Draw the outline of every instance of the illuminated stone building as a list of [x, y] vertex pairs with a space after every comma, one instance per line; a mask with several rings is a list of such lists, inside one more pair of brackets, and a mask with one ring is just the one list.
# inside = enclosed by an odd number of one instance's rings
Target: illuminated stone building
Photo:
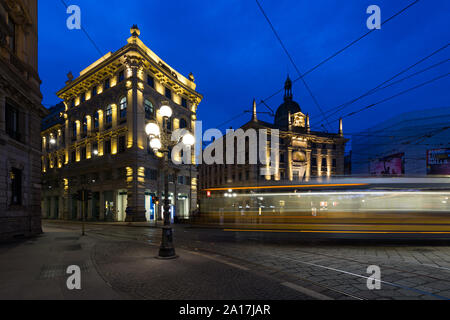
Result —
[[[88, 220], [131, 221], [147, 221], [163, 217], [153, 197], [163, 198], [162, 162], [150, 149], [145, 127], [148, 122], [156, 121], [169, 132], [182, 127], [194, 132], [197, 107], [203, 98], [196, 90], [192, 73], [187, 79], [163, 61], [141, 41], [139, 28], [133, 26], [127, 44], [116, 52], [107, 54], [82, 71], [75, 80], [70, 72], [65, 87], [56, 94], [65, 102], [59, 121], [44, 123], [41, 135], [43, 150], [42, 165], [44, 185], [42, 211], [43, 217], [59, 219], [81, 219], [83, 206]], [[169, 197], [176, 208], [176, 216], [180, 218], [186, 217], [196, 208], [197, 172], [194, 165], [176, 165], [171, 164], [169, 181], [170, 185]], [[173, 117], [165, 123], [157, 111], [163, 102], [169, 103], [173, 111]], [[82, 187], [93, 191], [93, 199], [83, 203], [74, 196]]]
[[38, 74], [38, 62], [37, 0], [6, 0], [0, 2], [0, 178], [0, 239], [33, 235], [41, 232], [40, 201], [41, 186], [40, 181], [41, 172], [40, 163], [41, 152], [39, 135], [41, 119], [47, 114], [47, 110], [41, 105], [42, 97], [40, 90], [41, 81]]
[[[226, 134], [225, 140], [229, 138], [235, 139], [235, 144], [245, 144], [245, 164], [226, 164], [225, 158], [222, 164], [201, 164], [199, 170], [199, 181], [201, 189], [220, 187], [243, 186], [256, 186], [268, 181], [284, 181], [288, 183], [295, 181], [308, 181], [313, 177], [326, 177], [344, 174], [344, 159], [345, 145], [348, 140], [344, 138], [342, 128], [342, 119], [339, 124], [339, 133], [331, 133], [312, 131], [310, 127], [310, 121], [309, 116], [303, 113], [298, 103], [293, 100], [292, 83], [288, 76], [285, 85], [284, 101], [276, 111], [274, 124], [257, 119], [256, 101], [253, 102], [253, 115], [251, 121], [245, 124], [241, 128], [245, 133], [249, 129], [255, 129], [257, 133], [260, 129], [267, 130], [270, 142], [271, 132], [275, 129], [279, 130], [279, 153], [276, 157], [275, 165], [276, 171], [274, 175], [261, 175], [261, 169], [265, 166], [258, 160], [258, 164], [249, 164], [249, 140], [238, 141], [234, 135]], [[236, 147], [231, 150], [225, 149], [223, 155], [233, 153], [236, 161], [238, 152]], [[220, 143], [226, 148], [226, 143], [221, 139], [214, 141], [211, 145]], [[268, 151], [267, 161], [269, 157], [270, 145]]]

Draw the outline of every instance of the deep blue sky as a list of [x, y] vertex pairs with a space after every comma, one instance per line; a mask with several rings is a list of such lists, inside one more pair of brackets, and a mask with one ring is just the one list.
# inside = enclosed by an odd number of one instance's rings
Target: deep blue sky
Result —
[[[246, 109], [250, 109], [253, 96], [259, 101], [269, 96], [283, 86], [288, 71], [293, 79], [297, 75], [254, 0], [200, 0], [178, 1], [132, 0], [65, 0], [67, 4], [80, 5], [82, 12], [82, 24], [104, 54], [125, 46], [131, 24], [138, 24], [143, 42], [168, 63], [183, 74], [194, 73], [198, 90], [205, 96], [198, 113], [199, 119], [204, 121], [204, 128], [215, 127]], [[306, 77], [307, 82], [323, 109], [328, 110], [356, 97], [450, 41], [450, 0], [422, 0], [402, 14], [353, 46]], [[304, 1], [288, 0], [260, 0], [261, 4], [302, 72], [308, 70], [336, 51], [368, 31], [366, 24], [366, 8], [372, 4], [380, 5], [383, 21], [414, 0], [313, 0]], [[59, 102], [55, 92], [64, 86], [67, 72], [71, 70], [76, 75], [101, 56], [82, 31], [66, 29], [67, 12], [60, 0], [40, 0], [39, 5], [39, 70], [42, 81], [43, 103], [48, 107]], [[450, 79], [447, 77], [344, 120], [344, 132], [353, 133], [371, 126], [387, 118], [406, 111], [418, 110], [425, 113], [428, 108], [450, 106]], [[450, 71], [449, 62], [356, 103], [342, 112], [343, 115], [445, 73]], [[310, 113], [312, 125], [320, 121], [320, 113], [302, 83], [298, 81], [294, 86], [294, 99], [300, 103], [303, 113]], [[408, 75], [449, 57], [450, 47], [408, 72]], [[236, 127], [248, 121], [252, 115], [248, 114], [220, 128]], [[282, 93], [266, 102], [275, 110], [282, 102]], [[267, 115], [259, 115], [266, 121], [274, 121]], [[337, 121], [332, 123], [332, 130], [337, 131]], [[259, 111], [267, 111], [260, 105]]]

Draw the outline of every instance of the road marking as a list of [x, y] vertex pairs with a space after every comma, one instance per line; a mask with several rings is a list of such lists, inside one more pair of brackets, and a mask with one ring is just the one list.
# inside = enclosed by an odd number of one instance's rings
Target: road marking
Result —
[[425, 266], [436, 268], [450, 271], [450, 268], [442, 267], [443, 266], [438, 266], [427, 264], [422, 264]]
[[[369, 277], [368, 277], [354, 273], [343, 270], [325, 266], [313, 263], [310, 263], [291, 258], [285, 257], [278, 257], [279, 258], [295, 261], [299, 263], [317, 267], [322, 268], [341, 273], [365, 279], [369, 279]], [[436, 298], [444, 300], [450, 300], [450, 298], [443, 296], [442, 296], [425, 291], [414, 288], [409, 287], [386, 281], [380, 280], [378, 280], [382, 283], [392, 286], [400, 288], [417, 292], [423, 294], [435, 297]], [[272, 255], [272, 256], [276, 257], [278, 256], [276, 256]]]
[[326, 296], [322, 294], [306, 288], [289, 282], [284, 282], [280, 284], [289, 288], [297, 291], [306, 295], [314, 298], [320, 300], [334, 300], [333, 298]]

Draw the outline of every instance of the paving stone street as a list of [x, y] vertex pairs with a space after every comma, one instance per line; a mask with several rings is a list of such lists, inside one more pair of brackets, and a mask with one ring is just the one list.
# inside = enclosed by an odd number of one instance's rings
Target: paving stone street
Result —
[[[169, 263], [154, 259], [149, 250], [155, 255], [160, 242], [161, 229], [150, 226], [134, 226], [99, 224], [88, 224], [87, 229], [88, 235], [99, 239], [94, 246], [93, 260], [100, 275], [114, 289], [134, 297], [149, 299], [347, 299], [354, 300], [377, 299], [408, 299], [433, 300], [450, 299], [450, 244], [442, 241], [427, 242], [371, 241], [360, 240], [356, 241], [299, 239], [295, 235], [246, 232], [228, 232], [218, 229], [203, 229], [180, 225], [174, 225], [174, 242], [179, 258]], [[369, 290], [367, 284], [370, 275], [366, 270], [371, 265], [379, 266], [381, 271], [381, 290]], [[81, 229], [78, 223], [46, 222], [46, 226], [56, 226], [75, 231]], [[132, 264], [132, 269], [126, 268]]]

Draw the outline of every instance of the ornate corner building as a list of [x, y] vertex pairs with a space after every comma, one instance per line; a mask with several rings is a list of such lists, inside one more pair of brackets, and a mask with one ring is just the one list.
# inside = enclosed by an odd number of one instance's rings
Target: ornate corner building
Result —
[[39, 135], [41, 120], [47, 114], [47, 110], [41, 105], [42, 97], [40, 90], [40, 79], [38, 73], [37, 52], [38, 48], [37, 21], [37, 0], [5, 0], [0, 2], [0, 239], [33, 235], [41, 232], [40, 202], [41, 188], [41, 168], [40, 163], [41, 151]]
[[[164, 198], [161, 159], [156, 157], [150, 148], [145, 129], [147, 123], [154, 121], [169, 132], [183, 127], [195, 133], [196, 110], [203, 97], [196, 90], [196, 86], [192, 73], [187, 79], [161, 59], [140, 40], [140, 30], [134, 25], [127, 44], [116, 52], [107, 54], [82, 71], [77, 79], [69, 72], [67, 85], [56, 94], [64, 101], [63, 105], [55, 106], [50, 116], [43, 122], [41, 135], [43, 152], [42, 160], [43, 184], [42, 215], [46, 218], [80, 220], [84, 209], [88, 220], [107, 221], [148, 221], [162, 218], [161, 203], [153, 200]], [[188, 217], [191, 211], [197, 208], [197, 171], [194, 165], [175, 165], [171, 163], [169, 179], [170, 187], [169, 194], [172, 204], [172, 214], [181, 219]], [[168, 102], [173, 111], [173, 117], [166, 122], [157, 111], [163, 102]], [[77, 191], [83, 189], [92, 190], [92, 199], [82, 202], [75, 197]], [[192, 164], [195, 160], [195, 149], [192, 155]]]
[[[334, 133], [311, 131], [309, 115], [303, 113], [298, 103], [293, 100], [292, 82], [288, 77], [285, 83], [284, 101], [276, 110], [274, 124], [257, 119], [256, 101], [253, 102], [253, 115], [251, 120], [240, 128], [247, 133], [249, 129], [260, 130], [266, 130], [270, 142], [273, 130], [279, 130], [279, 152], [275, 158], [275, 163], [270, 164], [275, 168], [274, 174], [261, 174], [261, 169], [267, 165], [260, 163], [250, 165], [249, 146], [250, 140], [246, 140], [249, 136], [241, 136], [241, 141], [237, 140], [235, 135], [228, 134], [212, 143], [213, 149], [215, 144], [229, 145], [222, 140], [235, 139], [234, 145], [240, 144], [245, 146], [241, 156], [246, 158], [244, 164], [226, 164], [225, 158], [222, 164], [201, 164], [199, 170], [199, 179], [200, 189], [236, 187], [241, 186], [257, 186], [268, 181], [276, 181], [290, 183], [296, 181], [309, 181], [315, 177], [327, 177], [344, 174], [344, 160], [345, 146], [349, 139], [344, 139], [342, 118], [339, 123], [339, 133]], [[227, 147], [223, 154], [234, 154], [235, 163], [239, 152], [235, 146], [231, 151]], [[271, 151], [269, 143], [265, 162], [270, 163], [269, 155]], [[258, 156], [261, 151], [257, 151]]]

